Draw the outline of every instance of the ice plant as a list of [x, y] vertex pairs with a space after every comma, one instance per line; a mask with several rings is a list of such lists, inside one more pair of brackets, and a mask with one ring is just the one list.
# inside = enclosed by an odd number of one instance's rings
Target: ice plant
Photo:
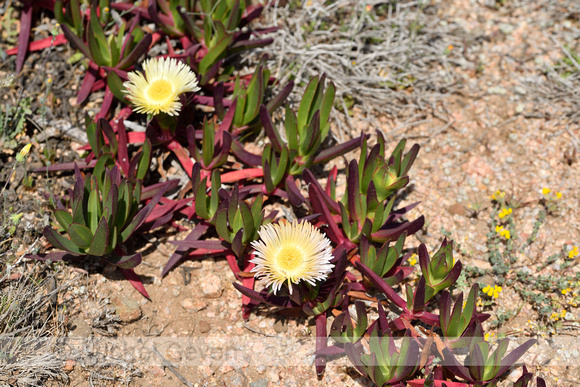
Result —
[[325, 280], [335, 264], [329, 263], [333, 257], [329, 239], [310, 223], [293, 221], [288, 223], [268, 224], [262, 227], [258, 232], [261, 240], [252, 242], [252, 246], [255, 250], [255, 258], [250, 261], [257, 265], [252, 269], [256, 276], [265, 278], [267, 286], [272, 285], [272, 289], [275, 295], [286, 281], [290, 293], [292, 293], [292, 283], [296, 284], [303, 280], [315, 287], [317, 281]]
[[182, 105], [179, 99], [179, 95], [188, 92], [194, 92], [200, 90], [195, 73], [183, 62], [180, 62], [173, 58], [152, 58], [143, 63], [144, 74], [140, 72], [132, 72], [128, 73], [129, 81], [122, 83], [127, 90], [125, 92], [136, 108], [137, 112], [155, 115], [161, 113], [165, 113], [171, 116], [177, 115], [181, 109]]

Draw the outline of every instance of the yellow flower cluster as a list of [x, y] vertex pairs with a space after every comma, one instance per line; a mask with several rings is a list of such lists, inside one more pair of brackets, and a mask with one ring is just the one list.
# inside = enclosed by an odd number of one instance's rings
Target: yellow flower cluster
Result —
[[507, 216], [512, 214], [513, 211], [512, 208], [502, 208], [498, 215], [500, 219], [502, 219]]
[[505, 198], [506, 193], [502, 191], [498, 190], [494, 193], [494, 194], [490, 196], [491, 199], [495, 201], [498, 201]]
[[491, 337], [492, 340], [493, 339], [495, 335], [495, 333], [489, 333], [489, 332], [484, 335], [484, 339], [485, 341], [489, 341]]
[[567, 304], [574, 307], [577, 307], [578, 303], [577, 304], [578, 298], [578, 293], [580, 282], [577, 281], [575, 282], [568, 281], [568, 286], [564, 289], [561, 290], [561, 294], [565, 296], [567, 296], [568, 300], [567, 299]]
[[[541, 191], [544, 196], [548, 196], [552, 191], [550, 188], [544, 187]], [[554, 192], [554, 197], [555, 195], [556, 199], [561, 199], [562, 195], [562, 193], [560, 192]]]
[[564, 309], [559, 313], [555, 312], [554, 311], [550, 317], [550, 319], [554, 321], [558, 321], [561, 318], [565, 318], [565, 317], [567, 313], [565, 309]]
[[568, 253], [568, 257], [569, 259], [573, 259], [579, 255], [580, 254], [578, 246], [573, 246], [573, 247]]
[[482, 292], [486, 294], [490, 297], [496, 298], [496, 300], [499, 296], [499, 292], [500, 294], [502, 290], [502, 287], [497, 285], [491, 286], [489, 285], [482, 289]]
[[562, 294], [565, 295], [569, 293], [572, 289], [569, 287], [566, 288], [562, 290], [561, 291]]
[[507, 240], [509, 240], [511, 237], [510, 231], [502, 226], [497, 225], [495, 230], [499, 235], [503, 237]]
[[417, 254], [413, 253], [407, 260], [410, 266], [415, 266], [417, 262]]

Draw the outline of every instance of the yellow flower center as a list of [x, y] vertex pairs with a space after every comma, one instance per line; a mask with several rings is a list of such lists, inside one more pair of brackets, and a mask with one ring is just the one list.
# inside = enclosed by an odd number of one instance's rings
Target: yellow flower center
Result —
[[294, 246], [290, 245], [291, 246], [284, 246], [281, 248], [276, 256], [276, 260], [281, 270], [288, 272], [293, 272], [301, 266], [303, 262], [303, 255], [302, 251], [298, 248]]
[[148, 88], [147, 93], [148, 97], [156, 102], [161, 102], [166, 100], [172, 96], [173, 92], [173, 88], [170, 82], [164, 79], [159, 79], [152, 82]]

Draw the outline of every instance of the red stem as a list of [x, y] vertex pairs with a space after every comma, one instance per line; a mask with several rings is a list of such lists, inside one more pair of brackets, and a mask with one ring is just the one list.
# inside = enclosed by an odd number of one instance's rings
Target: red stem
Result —
[[262, 168], [251, 168], [247, 169], [242, 170], [229, 172], [221, 175], [221, 179], [222, 183], [231, 183], [236, 182], [240, 180], [247, 179], [251, 179], [261, 177], [263, 176], [263, 172]]
[[[326, 321], [327, 323], [326, 311], [316, 316], [316, 350], [317, 352], [327, 347], [327, 334]], [[320, 376], [323, 374], [326, 366], [326, 355], [317, 355], [315, 359], [315, 366], [317, 375]]]
[[172, 140], [166, 147], [173, 152], [177, 157], [188, 175], [191, 179], [192, 175], [193, 163], [185, 149], [176, 140]]

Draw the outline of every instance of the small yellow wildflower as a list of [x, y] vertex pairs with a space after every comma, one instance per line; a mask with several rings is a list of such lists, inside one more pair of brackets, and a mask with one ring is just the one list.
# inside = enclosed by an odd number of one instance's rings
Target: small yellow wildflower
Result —
[[551, 189], [550, 189], [546, 187], [547, 188], [543, 188], [541, 192], [542, 192], [543, 195], [548, 195], [551, 191]]
[[415, 266], [417, 262], [417, 254], [413, 253], [407, 260], [410, 265], [411, 266]]
[[486, 294], [490, 297], [496, 298], [496, 300], [499, 296], [499, 292], [500, 294], [502, 290], [502, 287], [497, 285], [491, 286], [489, 285], [482, 289], [482, 292]]
[[498, 215], [500, 219], [501, 219], [507, 216], [512, 214], [513, 211], [512, 208], [502, 208]]
[[560, 318], [565, 318], [567, 313], [567, 312], [564, 308], [560, 313]]
[[565, 295], [571, 291], [571, 289], [572, 288], [568, 287], [566, 288], [562, 290], [561, 289], [561, 294]]
[[574, 258], [580, 254], [578, 246], [573, 246], [573, 247], [568, 253], [568, 257], [569, 259], [573, 259]]
[[499, 201], [501, 198], [502, 200], [505, 196], [505, 192], [498, 190], [490, 197], [492, 200]]
[[561, 199], [562, 195], [562, 193], [560, 192], [556, 192], [556, 197], [557, 199]]
[[490, 338], [493, 339], [495, 335], [495, 333], [489, 333], [489, 332], [484, 335], [484, 339], [485, 341], [489, 341]]
[[16, 156], [16, 158], [17, 162], [22, 163], [25, 161], [28, 155], [31, 148], [32, 144], [28, 143], [30, 144], [25, 145], [21, 150]]
[[550, 319], [554, 321], [558, 321], [559, 319], [560, 318], [558, 313], [554, 312], [553, 312], [550, 317]]
[[453, 50], [454, 46], [452, 45], [448, 45], [447, 49], [450, 51]]
[[501, 236], [508, 240], [511, 238], [511, 234], [509, 230], [503, 228], [505, 227], [502, 226], [496, 226], [496, 227], [495, 231]]

